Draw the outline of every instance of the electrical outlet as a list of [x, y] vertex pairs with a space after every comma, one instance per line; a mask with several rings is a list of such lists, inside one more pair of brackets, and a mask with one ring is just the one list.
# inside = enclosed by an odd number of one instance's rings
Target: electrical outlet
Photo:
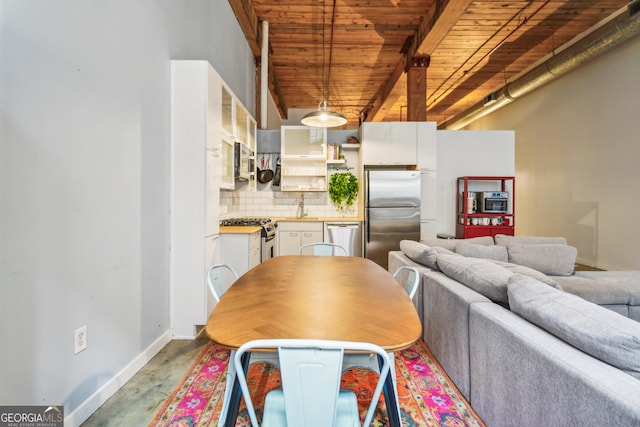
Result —
[[75, 330], [75, 355], [87, 348], [87, 326], [85, 325]]

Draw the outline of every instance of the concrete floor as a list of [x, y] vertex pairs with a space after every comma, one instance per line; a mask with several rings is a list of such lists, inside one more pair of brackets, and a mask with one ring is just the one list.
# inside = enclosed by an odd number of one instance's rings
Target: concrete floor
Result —
[[111, 426], [124, 427], [140, 427], [147, 426], [156, 413], [175, 388], [191, 366], [204, 345], [209, 339], [201, 334], [196, 340], [174, 340], [168, 343], [158, 354], [88, 419], [80, 426], [87, 427]]

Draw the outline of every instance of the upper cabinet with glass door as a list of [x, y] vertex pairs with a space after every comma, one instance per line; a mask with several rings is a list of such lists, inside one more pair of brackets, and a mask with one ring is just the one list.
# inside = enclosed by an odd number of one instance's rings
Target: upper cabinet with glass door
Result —
[[[220, 87], [221, 97], [221, 129], [223, 136], [223, 146], [225, 149], [224, 143], [228, 143], [238, 142], [248, 147], [251, 152], [255, 154], [256, 146], [256, 121], [248, 112], [245, 108], [226, 85], [223, 82]], [[255, 170], [250, 172], [249, 189], [256, 190], [255, 174]], [[230, 158], [233, 160], [233, 151]], [[252, 164], [256, 164], [253, 160]], [[223, 188], [230, 188], [226, 186]], [[235, 185], [231, 189], [235, 188]]]
[[281, 191], [326, 191], [327, 187], [326, 166], [326, 143], [327, 133], [326, 128], [315, 128], [303, 126], [281, 126], [281, 165], [282, 169]]
[[226, 132], [229, 136], [233, 136], [234, 116], [234, 98], [230, 90], [223, 84], [221, 86], [221, 98], [222, 102], [221, 115], [221, 126], [222, 130]]
[[234, 135], [237, 141], [249, 146], [247, 139], [248, 130], [248, 124], [247, 120], [248, 114], [244, 107], [236, 100], [235, 103], [235, 130]]
[[326, 136], [327, 138], [326, 128], [315, 128], [304, 126], [281, 126], [281, 155], [285, 158], [289, 157], [306, 158], [315, 158], [326, 159]]
[[221, 145], [221, 170], [220, 189], [235, 190], [234, 161], [234, 140], [230, 137], [222, 132], [220, 133]]

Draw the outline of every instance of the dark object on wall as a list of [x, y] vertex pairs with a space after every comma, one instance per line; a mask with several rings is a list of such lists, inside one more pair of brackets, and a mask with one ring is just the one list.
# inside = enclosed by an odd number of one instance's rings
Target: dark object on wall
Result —
[[279, 156], [276, 163], [276, 165], [275, 176], [274, 176], [272, 185], [275, 186], [280, 186], [281, 174], [281, 164]]
[[258, 168], [258, 180], [261, 184], [265, 184], [271, 181], [274, 177], [274, 172], [270, 169], [271, 161], [271, 156], [266, 164], [266, 169], [265, 166], [265, 160], [263, 155], [261, 163], [261, 168]]

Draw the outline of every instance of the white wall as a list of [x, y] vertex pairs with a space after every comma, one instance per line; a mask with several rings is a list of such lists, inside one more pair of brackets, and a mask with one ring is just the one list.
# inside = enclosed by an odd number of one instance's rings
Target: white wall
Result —
[[577, 247], [579, 262], [607, 269], [640, 269], [640, 230], [639, 223], [640, 201], [638, 186], [640, 179], [640, 84], [638, 71], [640, 67], [640, 36], [622, 45], [584, 65], [579, 69], [530, 94], [500, 110], [471, 124], [469, 129], [514, 129], [516, 136], [516, 235], [564, 235], [570, 244]]
[[[437, 171], [438, 193], [438, 232], [455, 236], [456, 198], [458, 193], [457, 184], [457, 178], [463, 176], [515, 176], [515, 148], [513, 131], [450, 131], [438, 130], [437, 134], [438, 148]], [[519, 190], [519, 184], [516, 178], [516, 195]]]
[[[65, 406], [65, 415], [76, 413], [66, 425], [76, 425], [169, 338], [169, 217], [170, 59], [208, 59], [247, 106], [254, 109], [254, 69], [250, 53], [228, 2], [201, 0], [174, 2], [156, 0], [92, 2], [77, 0], [38, 1], [1, 2], [0, 27], [0, 328], [3, 345], [0, 351], [0, 402], [5, 405], [53, 404]], [[74, 329], [87, 324], [87, 350], [74, 356]]]

